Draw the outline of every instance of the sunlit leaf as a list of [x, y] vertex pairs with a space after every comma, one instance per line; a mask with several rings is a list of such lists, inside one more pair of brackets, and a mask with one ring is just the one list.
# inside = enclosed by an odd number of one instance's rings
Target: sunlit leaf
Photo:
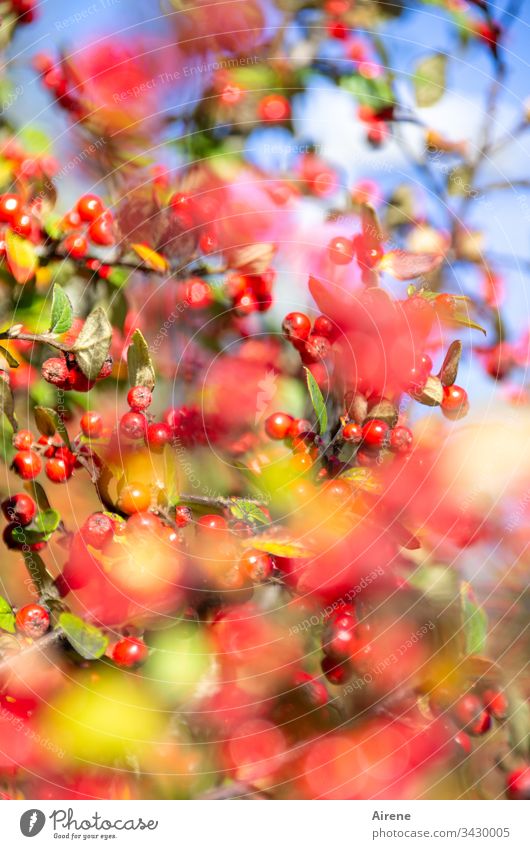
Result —
[[64, 634], [70, 644], [80, 656], [86, 659], [96, 659], [102, 656], [105, 652], [108, 645], [108, 639], [104, 633], [99, 629], [76, 616], [68, 612], [64, 612], [59, 616], [58, 625]]
[[18, 360], [14, 357], [8, 349], [3, 346], [0, 346], [0, 354], [4, 357], [8, 364], [12, 368], [18, 368], [19, 364]]
[[152, 390], [155, 384], [155, 374], [147, 343], [143, 335], [139, 329], [136, 329], [133, 334], [131, 343], [127, 351], [127, 360], [130, 386], [145, 386]]
[[4, 598], [0, 596], [0, 629], [12, 634], [15, 633], [15, 616], [10, 604]]
[[312, 552], [294, 541], [287, 538], [252, 537], [248, 542], [251, 547], [270, 554], [274, 556], [289, 558], [306, 558], [312, 556]]
[[233, 499], [229, 506], [229, 510], [234, 517], [240, 520], [256, 524], [269, 524], [270, 519], [260, 506], [251, 501], [241, 498]]
[[51, 508], [44, 510], [42, 510], [35, 516], [34, 523], [39, 531], [45, 534], [52, 534], [57, 528], [61, 519], [60, 512]]
[[154, 250], [146, 245], [141, 243], [132, 243], [131, 247], [144, 263], [150, 268], [155, 271], [162, 273], [166, 272], [169, 267], [167, 260], [164, 257]]
[[437, 103], [444, 93], [446, 85], [446, 76], [447, 56], [441, 53], [437, 53], [424, 59], [416, 66], [413, 79], [416, 103], [420, 107], [430, 107]]
[[324, 434], [328, 427], [328, 419], [326, 407], [323, 395], [317, 383], [310, 370], [307, 367], [305, 368], [307, 384], [311, 400], [317, 419], [320, 433]]
[[460, 597], [462, 610], [463, 624], [466, 640], [466, 649], [469, 655], [480, 655], [484, 650], [486, 642], [487, 632], [487, 615], [481, 606], [477, 603], [470, 586], [468, 582], [462, 582], [460, 593]]
[[352, 483], [359, 489], [369, 492], [378, 493], [382, 491], [381, 483], [373, 471], [365, 467], [355, 467], [342, 472], [339, 477]]
[[17, 235], [10, 229], [8, 229], [5, 236], [7, 262], [10, 272], [18, 283], [25, 284], [34, 277], [38, 265], [38, 261], [34, 246], [32, 242]]
[[3, 413], [9, 421], [14, 431], [18, 430], [18, 424], [14, 409], [14, 399], [12, 391], [7, 380], [0, 376], [0, 413]]
[[384, 254], [379, 263], [379, 269], [388, 273], [400, 280], [409, 280], [429, 273], [436, 269], [442, 261], [442, 256], [433, 254], [421, 253], [414, 253], [403, 250], [397, 249]]
[[112, 327], [102, 307], [96, 307], [88, 316], [71, 350], [75, 355], [76, 361], [83, 374], [90, 380], [96, 379], [108, 355], [112, 338]]
[[61, 287], [56, 284], [53, 289], [50, 332], [60, 334], [65, 332], [70, 329], [73, 319], [73, 310], [72, 305], [68, 297]]

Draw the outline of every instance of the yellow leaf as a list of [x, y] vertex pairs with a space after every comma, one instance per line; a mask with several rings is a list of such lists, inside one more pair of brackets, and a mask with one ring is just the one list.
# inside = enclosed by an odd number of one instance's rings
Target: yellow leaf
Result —
[[169, 267], [166, 259], [154, 250], [142, 243], [135, 243], [130, 246], [145, 264], [155, 271], [163, 273], [167, 271]]
[[23, 284], [27, 283], [35, 274], [38, 262], [34, 246], [29, 240], [22, 238], [8, 229], [6, 235], [6, 249], [7, 261], [10, 272], [18, 283]]

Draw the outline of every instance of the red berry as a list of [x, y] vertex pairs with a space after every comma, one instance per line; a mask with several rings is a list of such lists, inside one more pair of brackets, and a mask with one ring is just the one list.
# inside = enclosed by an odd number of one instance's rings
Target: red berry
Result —
[[345, 237], [336, 237], [330, 241], [327, 249], [329, 258], [333, 264], [340, 265], [346, 265], [352, 262], [354, 254], [353, 242]]
[[454, 738], [454, 742], [459, 752], [465, 754], [466, 756], [470, 754], [472, 749], [472, 743], [470, 737], [464, 731], [460, 731], [455, 734]]
[[13, 221], [15, 215], [22, 209], [23, 201], [20, 195], [9, 193], [0, 194], [0, 221], [10, 223]]
[[282, 412], [278, 412], [268, 417], [265, 422], [265, 430], [267, 434], [271, 439], [280, 440], [286, 438], [293, 423], [293, 418], [289, 415]]
[[467, 392], [462, 388], [454, 384], [455, 385], [443, 387], [443, 399], [441, 405], [442, 412], [448, 419], [455, 420], [461, 418], [467, 414], [469, 407]]
[[347, 682], [351, 678], [352, 670], [350, 666], [347, 662], [343, 663], [338, 663], [333, 657], [325, 656], [321, 662], [322, 671], [331, 684], [338, 686]]
[[31, 480], [37, 477], [40, 473], [42, 469], [42, 463], [41, 459], [34, 451], [28, 450], [18, 451], [13, 460], [13, 466], [16, 473], [25, 480]]
[[361, 426], [353, 422], [349, 422], [344, 425], [342, 432], [342, 436], [345, 441], [353, 443], [360, 443], [363, 437], [363, 430]]
[[196, 211], [194, 201], [189, 195], [182, 193], [175, 193], [170, 200], [170, 206], [174, 216], [182, 228], [186, 230], [191, 229], [194, 223], [194, 216]]
[[364, 424], [362, 428], [362, 435], [364, 446], [371, 448], [381, 448], [387, 440], [389, 431], [389, 427], [387, 423], [381, 420], [373, 419]]
[[88, 223], [94, 222], [105, 210], [104, 204], [98, 196], [93, 194], [86, 194], [79, 199], [76, 206], [76, 210], [81, 220]]
[[100, 437], [103, 431], [103, 420], [101, 414], [94, 411], [88, 411], [81, 416], [80, 424], [81, 430], [84, 436], [96, 439]]
[[32, 432], [28, 430], [19, 430], [13, 437], [13, 447], [18, 450], [29, 450], [32, 445], [34, 440], [34, 436]]
[[45, 447], [42, 453], [44, 457], [49, 458], [54, 457], [57, 447], [59, 447], [57, 437], [48, 437], [44, 435], [41, 435], [38, 440], [38, 445], [45, 446]]
[[390, 448], [393, 452], [403, 454], [409, 453], [412, 444], [413, 434], [409, 428], [402, 426], [397, 426], [390, 431]]
[[352, 657], [359, 648], [359, 642], [356, 630], [356, 620], [354, 616], [347, 612], [343, 612], [330, 619], [323, 631], [322, 640], [322, 647], [325, 654], [337, 660], [345, 660]]
[[87, 392], [95, 385], [95, 381], [86, 377], [78, 366], [75, 365], [69, 369], [68, 378], [69, 386], [64, 387], [80, 392]]
[[339, 40], [346, 40], [348, 33], [348, 28], [344, 22], [340, 21], [330, 21], [327, 25], [327, 30], [330, 37]]
[[272, 94], [264, 97], [258, 104], [258, 115], [262, 121], [271, 122], [276, 122], [288, 119], [291, 111], [289, 101], [282, 95]]
[[282, 323], [283, 332], [286, 338], [291, 341], [305, 341], [311, 331], [311, 322], [308, 316], [299, 312], [292, 312], [285, 316]]
[[127, 533], [143, 533], [147, 532], [152, 533], [159, 533], [162, 527], [161, 521], [155, 513], [148, 511], [138, 511], [127, 520], [127, 525], [126, 527]]
[[147, 510], [151, 503], [151, 493], [149, 488], [145, 485], [141, 483], [132, 483], [123, 487], [119, 494], [118, 501], [118, 505], [123, 512], [129, 515]]
[[141, 412], [148, 408], [152, 401], [152, 395], [151, 390], [146, 386], [140, 385], [131, 388], [127, 395], [127, 402], [132, 410], [135, 412]]
[[17, 630], [21, 632], [26, 636], [35, 639], [39, 638], [48, 630], [50, 623], [50, 616], [47, 610], [39, 604], [31, 603], [21, 608], [17, 611], [15, 619]]
[[215, 514], [210, 514], [203, 516], [199, 519], [197, 524], [200, 529], [205, 532], [226, 530], [227, 526], [226, 520], [222, 516]]
[[211, 286], [205, 281], [198, 277], [194, 277], [186, 281], [185, 290], [185, 301], [191, 308], [198, 309], [203, 309], [209, 306], [213, 303], [213, 298]]
[[468, 693], [459, 699], [455, 707], [454, 712], [455, 716], [463, 728], [469, 733], [475, 735], [479, 735], [485, 733], [490, 727], [491, 723], [491, 719], [488, 713], [484, 709], [481, 701], [476, 695]]
[[72, 472], [72, 468], [68, 462], [64, 459], [55, 457], [48, 460], [45, 465], [45, 472], [50, 481], [57, 483], [63, 483], [71, 477]]
[[507, 718], [509, 706], [507, 697], [503, 692], [497, 689], [489, 688], [482, 693], [482, 701], [485, 708], [493, 717], [499, 720], [503, 720]]
[[327, 704], [329, 700], [328, 693], [324, 685], [316, 678], [301, 670], [295, 673], [293, 682], [295, 687], [300, 689], [307, 700], [314, 707], [321, 707]]
[[148, 445], [152, 448], [161, 448], [170, 442], [172, 437], [172, 430], [165, 422], [155, 422], [148, 425], [146, 433], [146, 440]]
[[84, 235], [72, 233], [67, 236], [64, 240], [63, 245], [65, 252], [75, 259], [80, 259], [87, 255], [88, 247], [88, 241]]
[[30, 237], [32, 230], [32, 221], [31, 216], [24, 211], [20, 210], [15, 213], [12, 218], [10, 224], [12, 230], [19, 235], [25, 238]]
[[289, 428], [288, 435], [289, 438], [294, 440], [298, 438], [298, 437], [311, 431], [311, 424], [309, 420], [301, 419], [294, 419], [292, 423]]
[[260, 583], [264, 582], [271, 576], [273, 569], [273, 561], [270, 555], [265, 552], [260, 551], [256, 549], [249, 549], [242, 554], [239, 560], [239, 568], [255, 583]]
[[135, 666], [144, 662], [148, 656], [148, 648], [141, 638], [137, 638], [127, 637], [122, 639], [113, 647], [112, 658], [117, 665], [128, 668]]
[[316, 363], [324, 359], [329, 355], [331, 348], [330, 340], [326, 337], [311, 333], [307, 339], [301, 351], [301, 355], [304, 362]]
[[110, 246], [114, 244], [115, 240], [113, 229], [113, 220], [109, 213], [105, 213], [98, 218], [90, 223], [88, 231], [89, 237], [95, 244], [103, 246]]
[[3, 501], [1, 507], [6, 518], [10, 521], [24, 526], [29, 525], [36, 513], [36, 505], [33, 499], [28, 495], [24, 493], [18, 493]]
[[515, 770], [509, 773], [506, 779], [507, 794], [510, 799], [517, 800], [530, 800], [530, 767], [526, 766]]
[[64, 357], [53, 357], [46, 360], [42, 366], [42, 375], [46, 381], [59, 388], [65, 389], [69, 384], [69, 370], [67, 362]]
[[325, 337], [331, 341], [335, 335], [335, 328], [333, 323], [327, 316], [319, 315], [315, 320], [313, 327], [313, 334], [319, 336]]
[[112, 373], [113, 365], [113, 359], [111, 355], [108, 355], [105, 360], [101, 369], [97, 377], [97, 381], [107, 378]]
[[140, 413], [131, 411], [124, 414], [121, 418], [119, 424], [119, 431], [122, 436], [132, 440], [137, 440], [141, 439], [145, 436], [147, 424], [145, 416]]
[[436, 296], [435, 301], [435, 307], [445, 316], [449, 317], [453, 315], [457, 308], [457, 301], [452, 295], [445, 293]]
[[81, 535], [85, 543], [98, 550], [103, 549], [105, 545], [113, 539], [114, 531], [114, 524], [111, 518], [103, 512], [95, 512], [87, 519], [81, 529]]
[[175, 521], [178, 527], [181, 528], [186, 526], [191, 523], [193, 517], [190, 509], [184, 505], [177, 505], [175, 512]]

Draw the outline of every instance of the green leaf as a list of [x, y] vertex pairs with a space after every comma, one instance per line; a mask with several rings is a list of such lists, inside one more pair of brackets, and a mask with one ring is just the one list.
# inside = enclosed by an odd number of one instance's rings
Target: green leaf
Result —
[[50, 599], [58, 599], [59, 595], [53, 579], [47, 570], [43, 560], [37, 552], [31, 551], [24, 551], [23, 555], [26, 567], [40, 597], [45, 600]]
[[101, 657], [105, 652], [108, 645], [108, 638], [103, 634], [101, 630], [68, 612], [64, 612], [59, 615], [58, 624], [70, 644], [81, 657], [89, 660]]
[[49, 535], [55, 531], [60, 523], [61, 517], [59, 512], [51, 507], [45, 510], [42, 510], [35, 516], [34, 523], [39, 531], [47, 535]]
[[274, 556], [289, 558], [306, 558], [311, 557], [313, 553], [296, 542], [289, 539], [270, 537], [252, 537], [248, 542], [251, 547], [270, 554]]
[[469, 655], [479, 655], [483, 653], [485, 648], [487, 633], [487, 616], [484, 610], [477, 603], [469, 583], [463, 581], [460, 591], [460, 596], [464, 630], [466, 639], [466, 650]]
[[73, 310], [72, 305], [68, 297], [64, 291], [59, 285], [55, 284], [53, 288], [51, 315], [51, 325], [48, 332], [60, 334], [65, 332], [70, 329], [73, 321]]
[[511, 752], [527, 759], [530, 751], [530, 707], [526, 699], [522, 698], [520, 694], [513, 687], [508, 692], [509, 713], [507, 722]]
[[14, 409], [14, 399], [12, 391], [9, 385], [4, 378], [0, 376], [0, 413], [3, 413], [9, 421], [14, 431], [18, 430], [18, 424]]
[[317, 419], [320, 433], [324, 434], [328, 427], [328, 419], [326, 405], [321, 391], [317, 383], [310, 370], [305, 366], [307, 385], [311, 400]]
[[32, 545], [49, 539], [49, 534], [43, 533], [42, 531], [28, 527], [23, 527], [18, 525], [12, 529], [12, 538], [20, 545]]
[[35, 406], [34, 411], [35, 423], [41, 434], [47, 436], [52, 436], [58, 431], [67, 447], [71, 450], [71, 444], [68, 432], [62, 419], [55, 410], [47, 407]]
[[32, 242], [17, 235], [9, 228], [6, 233], [6, 254], [9, 270], [17, 282], [21, 284], [25, 284], [34, 277], [38, 262], [35, 247]]
[[47, 437], [51, 437], [56, 433], [57, 429], [56, 421], [57, 417], [55, 411], [49, 408], [39, 406], [34, 407], [34, 417], [36, 426], [41, 434]]
[[444, 93], [446, 85], [446, 78], [447, 56], [441, 53], [436, 53], [423, 60], [416, 66], [413, 81], [416, 102], [419, 107], [430, 107], [437, 103]]
[[486, 336], [487, 332], [485, 328], [477, 323], [473, 321], [465, 314], [453, 314], [448, 321], [448, 323], [453, 325], [466, 327], [467, 328], [478, 330]]
[[4, 598], [0, 596], [0, 629], [1, 629], [10, 633], [15, 633], [15, 616], [9, 603]]
[[11, 353], [8, 349], [4, 348], [4, 346], [0, 346], [0, 354], [4, 357], [8, 364], [12, 368], [17, 368], [19, 364], [15, 357]]
[[270, 524], [270, 519], [260, 506], [253, 502], [245, 499], [233, 499], [229, 506], [230, 511], [234, 517], [240, 520], [254, 524]]
[[88, 316], [79, 335], [70, 350], [74, 353], [77, 364], [85, 376], [90, 380], [96, 379], [109, 352], [112, 336], [112, 327], [104, 310], [100, 307], [96, 307]]
[[131, 344], [128, 349], [127, 353], [127, 357], [129, 380], [131, 386], [136, 386], [140, 385], [145, 386], [152, 390], [155, 384], [155, 374], [146, 340], [140, 330], [136, 329], [133, 334]]
[[25, 482], [24, 487], [32, 496], [36, 502], [40, 510], [44, 512], [50, 509], [50, 504], [45, 491], [41, 484], [37, 480], [33, 480]]

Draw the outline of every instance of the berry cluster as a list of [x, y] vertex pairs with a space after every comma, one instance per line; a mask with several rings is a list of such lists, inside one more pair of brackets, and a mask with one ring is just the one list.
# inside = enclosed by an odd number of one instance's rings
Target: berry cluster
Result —
[[5, 245], [6, 231], [9, 230], [24, 238], [31, 238], [36, 242], [40, 237], [40, 228], [37, 222], [33, 216], [31, 208], [27, 207], [22, 196], [18, 194], [10, 193], [4, 193], [0, 195], [0, 225], [2, 229], [0, 231], [0, 255], [5, 255]]
[[322, 635], [322, 648], [324, 655], [321, 666], [324, 674], [329, 682], [334, 685], [339, 685], [345, 683], [355, 674], [362, 676], [371, 657], [371, 647], [369, 639], [370, 629], [367, 623], [359, 623], [353, 606], [343, 604], [327, 618]]
[[74, 259], [81, 259], [87, 255], [89, 241], [98, 246], [109, 247], [115, 244], [114, 222], [112, 213], [104, 204], [100, 197], [94, 194], [85, 194], [78, 200], [76, 206], [65, 215], [62, 221], [63, 229], [69, 231], [62, 244], [64, 251]]
[[113, 360], [111, 355], [108, 355], [96, 379], [92, 380], [86, 377], [76, 363], [75, 355], [67, 352], [61, 356], [49, 358], [42, 364], [42, 375], [45, 380], [60, 390], [66, 391], [73, 390], [80, 392], [88, 392], [95, 384], [97, 380], [101, 380], [106, 378], [111, 374], [113, 366]]
[[231, 300], [232, 306], [237, 316], [244, 317], [256, 312], [264, 312], [270, 309], [273, 302], [272, 293], [275, 276], [275, 272], [270, 269], [261, 274], [232, 274], [226, 279], [225, 286], [226, 291]]
[[305, 313], [293, 312], [286, 315], [282, 323], [282, 329], [285, 337], [299, 353], [304, 364], [314, 364], [326, 358], [330, 353], [332, 343], [339, 333], [329, 318], [323, 315], [318, 316], [313, 323]]

